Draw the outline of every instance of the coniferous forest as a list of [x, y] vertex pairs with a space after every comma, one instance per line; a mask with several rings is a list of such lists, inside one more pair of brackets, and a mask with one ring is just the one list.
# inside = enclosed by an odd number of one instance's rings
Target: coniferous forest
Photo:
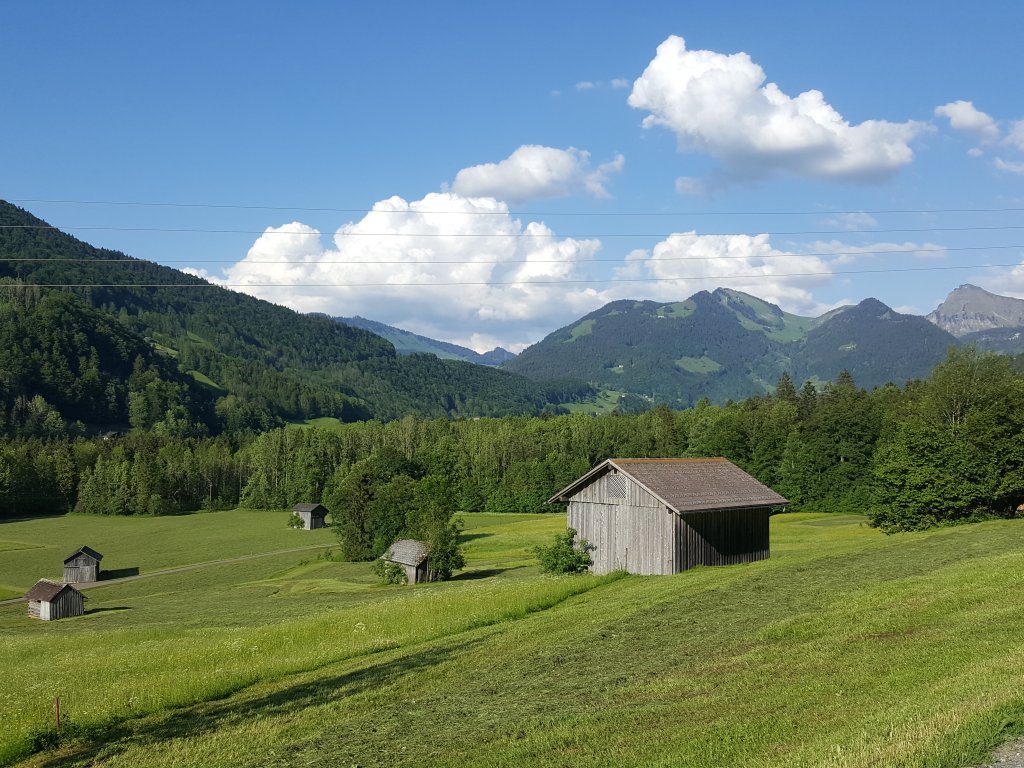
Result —
[[[186, 510], [242, 507], [282, 509], [300, 501], [323, 501], [334, 514], [351, 557], [374, 556], [417, 515], [440, 515], [437, 511], [536, 512], [550, 509], [545, 500], [603, 458], [619, 456], [725, 456], [790, 499], [792, 509], [867, 513], [873, 524], [891, 532], [1014, 514], [1024, 501], [1024, 379], [1010, 358], [965, 348], [951, 351], [929, 379], [864, 391], [846, 374], [819, 389], [808, 383], [799, 388], [784, 375], [773, 394], [719, 406], [704, 402], [682, 412], [660, 407], [635, 415], [428, 419], [412, 415], [388, 422], [373, 420], [330, 428], [276, 428], [265, 431], [238, 430], [211, 437], [170, 429], [162, 422], [107, 439], [49, 435], [11, 438], [0, 444], [0, 507], [8, 517], [74, 511], [97, 514], [166, 514]], [[47, 415], [30, 413], [24, 422], [46, 424]]]
[[[510, 372], [424, 355], [398, 356], [390, 342], [363, 330], [234, 293], [171, 269], [92, 247], [53, 229], [15, 206], [0, 204], [0, 416], [0, 517], [72, 512], [111, 515], [159, 515], [199, 509], [284, 508], [300, 501], [323, 502], [331, 509], [348, 557], [375, 557], [396, 535], [427, 532], [448, 537], [451, 512], [534, 512], [547, 510], [546, 498], [606, 457], [725, 456], [788, 498], [795, 509], [860, 512], [888, 531], [1015, 514], [1024, 501], [1024, 383], [1019, 359], [954, 347], [928, 377], [866, 390], [845, 370], [823, 386], [782, 375], [773, 393], [715, 405], [705, 399], [682, 411], [626, 396], [613, 416], [568, 415], [562, 405], [594, 396], [592, 385], [566, 379], [534, 381]], [[287, 425], [330, 416], [331, 428]]]

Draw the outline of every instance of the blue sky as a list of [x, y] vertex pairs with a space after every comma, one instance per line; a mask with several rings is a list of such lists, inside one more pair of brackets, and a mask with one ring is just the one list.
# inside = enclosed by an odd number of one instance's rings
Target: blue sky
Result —
[[[358, 314], [482, 349], [499, 343], [516, 349], [619, 297], [681, 300], [698, 290], [727, 286], [768, 298], [790, 311], [811, 315], [870, 295], [905, 311], [928, 312], [961, 282], [974, 282], [1004, 294], [1024, 296], [1024, 266], [990, 269], [976, 265], [1023, 262], [1024, 210], [1024, 93], [1018, 40], [1024, 14], [1017, 3], [861, 3], [838, 9], [829, 4], [545, 3], [507, 5], [458, 3], [330, 4], [17, 4], [6, 7], [0, 33], [0, 195], [92, 243], [181, 268], [303, 311]], [[172, 206], [87, 204], [83, 201], [187, 204]], [[978, 208], [976, 213], [896, 213]]]

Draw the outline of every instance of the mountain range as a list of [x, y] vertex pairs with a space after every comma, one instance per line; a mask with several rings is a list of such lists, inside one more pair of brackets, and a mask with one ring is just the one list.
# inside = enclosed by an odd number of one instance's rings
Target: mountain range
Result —
[[960, 286], [927, 318], [899, 313], [873, 298], [814, 317], [798, 316], [748, 294], [722, 288], [673, 303], [625, 300], [613, 302], [553, 332], [515, 357], [500, 348], [484, 354], [362, 318], [307, 315], [220, 287], [173, 269], [92, 246], [60, 232], [23, 209], [0, 201], [0, 432], [34, 434], [70, 422], [179, 429], [183, 423], [212, 431], [265, 428], [282, 422], [329, 416], [343, 420], [396, 418], [412, 413], [427, 417], [494, 416], [558, 411], [565, 404], [612, 403], [622, 395], [684, 408], [704, 398], [721, 403], [771, 391], [784, 371], [797, 383], [831, 381], [846, 369], [863, 388], [924, 377], [953, 344], [968, 343], [1002, 352], [1024, 352], [1024, 301], [995, 295], [971, 285]]
[[0, 402], [0, 434], [55, 434], [62, 423], [79, 421], [86, 425], [127, 425], [172, 431], [260, 429], [290, 421], [332, 416], [345, 421], [370, 418], [393, 419], [412, 413], [427, 417], [490, 416], [537, 413], [592, 394], [588, 386], [573, 382], [542, 383], [502, 370], [426, 354], [398, 355], [393, 345], [376, 334], [320, 316], [304, 314], [218, 286], [180, 271], [86, 244], [13, 205], [0, 201]]
[[335, 320], [346, 325], [364, 329], [384, 338], [393, 344], [398, 354], [405, 355], [420, 353], [434, 355], [442, 359], [460, 360], [481, 365], [496, 367], [515, 357], [513, 353], [499, 346], [485, 353], [479, 353], [466, 347], [451, 343], [434, 339], [376, 321], [357, 316], [351, 317], [336, 317]]
[[922, 317], [898, 313], [874, 298], [853, 306], [842, 307], [814, 319], [783, 312], [778, 306], [741, 292], [720, 288], [712, 292], [702, 291], [681, 302], [616, 301], [551, 334], [504, 365], [506, 369], [540, 380], [556, 371], [608, 390], [642, 395], [649, 400], [684, 408], [705, 397], [716, 403], [771, 391], [785, 370], [796, 381], [830, 382], [847, 369], [859, 385], [869, 388], [926, 376], [957, 338]]

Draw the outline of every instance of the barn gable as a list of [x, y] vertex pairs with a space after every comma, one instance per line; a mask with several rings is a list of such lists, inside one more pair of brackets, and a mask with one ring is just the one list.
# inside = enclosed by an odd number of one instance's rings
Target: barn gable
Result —
[[103, 558], [102, 554], [87, 546], [83, 546], [64, 559], [64, 582], [71, 583], [84, 583], [98, 581], [100, 573], [100, 562]]
[[700, 564], [728, 564], [768, 558], [768, 516], [771, 507], [784, 505], [786, 500], [723, 458], [703, 459], [608, 459], [551, 498], [548, 502], [568, 502], [568, 526], [577, 530], [579, 537], [587, 540], [595, 572], [601, 573], [619, 569], [642, 574], [673, 574]]

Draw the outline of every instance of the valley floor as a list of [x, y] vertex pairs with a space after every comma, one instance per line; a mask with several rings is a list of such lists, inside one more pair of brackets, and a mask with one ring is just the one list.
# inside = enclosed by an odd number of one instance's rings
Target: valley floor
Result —
[[[452, 583], [401, 588], [376, 586], [366, 564], [340, 563], [292, 553], [92, 590], [87, 616], [50, 624], [23, 619], [24, 606], [0, 608], [0, 641], [6, 653], [0, 676], [0, 756], [29, 765], [180, 766], [559, 766], [592, 765], [692, 766], [960, 766], [981, 760], [1024, 721], [1024, 601], [1024, 522], [1004, 521], [886, 537], [855, 516], [790, 514], [772, 518], [772, 560], [745, 566], [697, 569], [674, 577], [547, 578], [538, 574], [529, 549], [564, 526], [563, 516], [467, 516], [468, 572]], [[31, 756], [29, 750], [47, 745], [46, 717], [58, 692], [77, 736]], [[0, 540], [32, 541], [24, 527], [47, 521], [0, 525]], [[14, 583], [7, 552], [0, 551], [0, 583]], [[280, 546], [273, 532], [261, 546]]]

